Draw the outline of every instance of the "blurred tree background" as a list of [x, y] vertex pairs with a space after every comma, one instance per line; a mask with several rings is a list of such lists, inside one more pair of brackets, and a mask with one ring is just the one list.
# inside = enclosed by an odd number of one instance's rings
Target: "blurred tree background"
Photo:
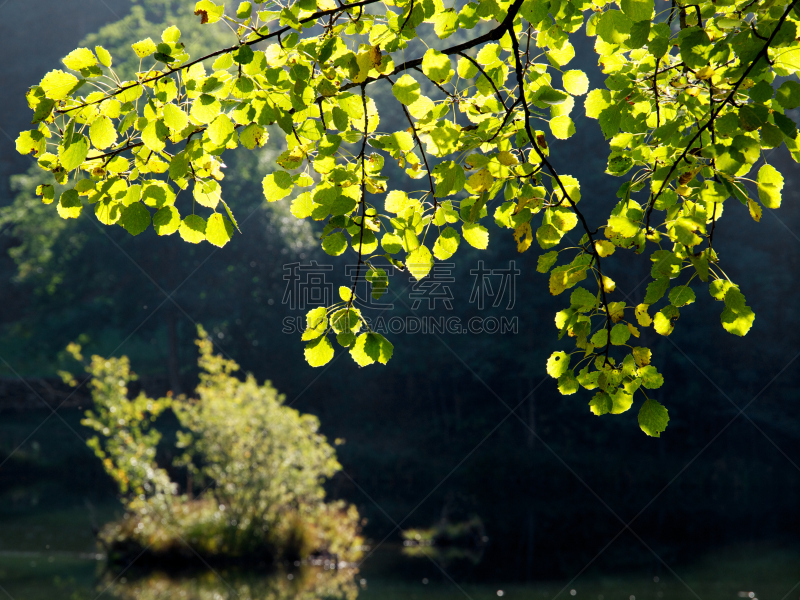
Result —
[[[292, 218], [286, 202], [265, 205], [259, 182], [283, 148], [271, 145], [259, 152], [239, 152], [228, 162], [223, 184], [244, 232], [223, 249], [157, 237], [152, 230], [138, 237], [100, 226], [89, 216], [66, 222], [33, 194], [40, 177], [14, 149], [13, 139], [30, 119], [23, 92], [74, 47], [101, 43], [116, 56], [134, 56], [127, 46], [177, 23], [190, 52], [226, 38], [224, 27], [200, 27], [189, 2], [176, 0], [46, 1], [35, 11], [20, 1], [0, 5], [0, 42], [8, 59], [0, 68], [4, 94], [0, 219], [0, 372], [4, 378], [49, 378], [66, 365], [65, 344], [78, 340], [88, 353], [127, 355], [151, 394], [192, 390], [196, 384], [195, 323], [205, 324], [219, 350], [262, 379], [269, 378], [295, 408], [318, 415], [327, 438], [347, 441], [337, 451], [344, 470], [329, 486], [333, 496], [352, 501], [369, 520], [365, 533], [374, 541], [400, 539], [397, 529], [480, 516], [490, 540], [486, 556], [473, 574], [522, 578], [570, 576], [600, 554], [593, 565], [611, 569], [659, 565], [649, 547], [671, 564], [725, 544], [746, 541], [791, 542], [800, 532], [797, 498], [800, 493], [800, 405], [797, 392], [800, 348], [796, 276], [800, 251], [796, 165], [784, 154], [770, 158], [787, 177], [784, 206], [755, 225], [740, 205], [731, 207], [738, 226], [721, 230], [715, 242], [758, 316], [753, 329], [744, 340], [727, 335], [719, 325], [718, 310], [703, 293], [672, 336], [660, 339], [653, 359], [669, 382], [657, 392], [670, 408], [670, 429], [658, 440], [640, 434], [633, 414], [603, 419], [589, 413], [587, 395], [560, 397], [543, 368], [556, 334], [545, 276], [536, 273], [536, 254], [518, 255], [510, 235], [484, 252], [472, 251], [451, 272], [452, 312], [439, 301], [431, 311], [424, 300], [414, 312], [411, 282], [394, 298], [393, 316], [458, 316], [464, 325], [472, 315], [518, 318], [516, 334], [387, 334], [396, 349], [390, 365], [361, 370], [349, 360], [331, 370], [314, 370], [304, 362], [299, 337], [282, 330], [305, 313], [285, 303], [287, 263], [334, 265], [325, 275], [335, 288], [349, 282], [344, 263], [320, 253], [313, 225]], [[113, 488], [66, 423], [79, 430], [80, 411], [67, 407], [30, 435], [49, 410], [1, 414], [0, 428], [0, 474], [3, 520], [46, 507], [113, 502]], [[555, 164], [579, 163], [588, 218], [616, 204], [614, 181], [606, 175], [599, 126], [576, 116], [578, 136], [552, 146]], [[505, 304], [480, 311], [471, 298], [479, 259], [490, 269], [507, 268], [511, 259], [519, 270], [511, 310]], [[644, 295], [644, 271], [610, 274], [636, 304]], [[574, 59], [595, 84], [602, 80], [587, 40]], [[48, 42], [34, 51], [24, 40], [33, 29]], [[402, 290], [406, 274], [392, 274], [394, 291]]]

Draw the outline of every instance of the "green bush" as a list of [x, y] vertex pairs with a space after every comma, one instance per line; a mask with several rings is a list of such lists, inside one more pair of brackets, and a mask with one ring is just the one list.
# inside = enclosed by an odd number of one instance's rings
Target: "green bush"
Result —
[[[142, 560], [190, 562], [202, 559], [226, 562], [304, 560], [313, 555], [327, 555], [338, 561], [355, 561], [360, 555], [359, 516], [356, 508], [341, 501], [325, 502], [324, 482], [341, 469], [333, 448], [319, 432], [319, 419], [283, 405], [284, 398], [267, 382], [260, 386], [250, 374], [242, 380], [233, 375], [239, 368], [235, 362], [217, 355], [201, 327], [199, 341], [201, 374], [195, 397], [151, 399], [141, 392], [135, 399], [128, 399], [128, 384], [135, 379], [126, 357], [105, 359], [94, 355], [85, 370], [90, 374], [94, 405], [81, 423], [98, 432], [88, 442], [118, 486], [127, 512], [121, 520], [108, 524], [99, 534], [112, 562], [143, 554]], [[191, 489], [182, 495], [164, 467], [156, 463], [156, 450], [162, 436], [154, 425], [157, 418], [170, 408], [181, 423], [177, 444], [183, 451], [172, 466], [187, 468], [201, 492], [193, 498]], [[79, 346], [70, 347], [74, 357], [82, 360]]]

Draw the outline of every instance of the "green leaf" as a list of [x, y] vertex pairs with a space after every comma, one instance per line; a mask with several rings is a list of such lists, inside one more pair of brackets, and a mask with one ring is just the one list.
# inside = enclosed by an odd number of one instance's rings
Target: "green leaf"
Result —
[[759, 198], [767, 208], [776, 209], [780, 207], [782, 199], [781, 194], [784, 184], [784, 179], [780, 172], [770, 165], [766, 164], [759, 169], [757, 182]]
[[612, 327], [610, 336], [612, 345], [624, 345], [629, 339], [631, 334], [627, 324], [617, 323]]
[[210, 139], [216, 146], [224, 146], [232, 136], [235, 130], [234, 125], [230, 118], [226, 114], [221, 114], [215, 118], [213, 122], [208, 126], [207, 133]]
[[101, 46], [95, 46], [95, 52], [97, 57], [102, 65], [106, 67], [112, 67], [112, 57], [110, 53], [106, 49]]
[[472, 246], [478, 249], [485, 249], [488, 247], [489, 235], [488, 230], [483, 226], [476, 223], [465, 223], [462, 228], [462, 234], [465, 240]]
[[562, 351], [556, 351], [548, 359], [546, 365], [546, 370], [549, 376], [555, 379], [557, 379], [563, 375], [568, 371], [571, 357]]
[[60, 70], [55, 70], [46, 74], [39, 84], [44, 92], [45, 96], [52, 100], [60, 100], [64, 99], [79, 86], [79, 80], [73, 75]]
[[573, 372], [569, 370], [558, 378], [558, 390], [563, 395], [571, 395], [577, 392], [580, 388], [579, 382], [574, 376]]
[[793, 81], [785, 81], [780, 86], [775, 94], [775, 98], [782, 107], [786, 109], [793, 109], [800, 106], [800, 83]]
[[336, 338], [338, 343], [342, 346], [348, 348], [352, 347], [353, 343], [355, 342], [356, 338], [355, 333], [347, 332], [337, 334]]
[[328, 254], [332, 256], [339, 256], [346, 250], [348, 245], [346, 238], [342, 232], [336, 232], [322, 239], [322, 249]]
[[377, 359], [381, 364], [387, 364], [393, 355], [393, 346], [383, 335], [376, 333], [370, 333], [369, 335], [377, 338], [379, 345], [379, 355]]
[[251, 150], [257, 147], [263, 147], [267, 142], [269, 138], [268, 131], [254, 123], [252, 123], [240, 131], [239, 139], [243, 146]]
[[46, 150], [46, 140], [43, 134], [37, 130], [29, 130], [21, 133], [16, 141], [16, 149], [20, 154], [25, 155], [32, 153], [36, 156], [38, 156]]
[[600, 329], [592, 335], [591, 340], [592, 345], [598, 348], [602, 348], [608, 345], [608, 329], [604, 328]]
[[626, 216], [622, 215], [618, 215], [616, 216], [611, 216], [608, 221], [608, 225], [616, 233], [625, 238], [632, 238], [638, 233], [640, 226], [638, 222], [632, 220]]
[[51, 204], [54, 199], [54, 189], [53, 185], [47, 184], [42, 184], [36, 187], [36, 195], [42, 197], [42, 202], [45, 204]]
[[761, 115], [750, 106], [745, 105], [739, 108], [738, 114], [739, 116], [739, 126], [745, 131], [754, 131], [760, 128], [765, 122]]
[[588, 78], [584, 72], [579, 70], [571, 70], [564, 72], [562, 78], [564, 89], [570, 94], [574, 96], [579, 96], [587, 93], [589, 84]]
[[580, 312], [586, 312], [597, 306], [598, 300], [595, 294], [593, 294], [584, 288], [582, 287], [577, 287], [572, 293], [570, 297], [570, 305]]
[[377, 238], [372, 231], [365, 229], [363, 231], [359, 231], [352, 236], [351, 240], [351, 244], [354, 250], [362, 255], [368, 255], [378, 249], [378, 242]]
[[173, 25], [163, 30], [161, 37], [162, 41], [166, 43], [177, 43], [180, 39], [181, 33], [178, 27]]
[[322, 336], [308, 343], [305, 348], [304, 353], [307, 363], [312, 367], [320, 367], [330, 362], [334, 355], [334, 348], [327, 336]]
[[395, 82], [392, 88], [392, 91], [396, 99], [403, 104], [407, 106], [412, 104], [420, 98], [420, 85], [411, 75], [405, 74]]
[[122, 227], [129, 233], [134, 236], [138, 235], [147, 229], [151, 222], [151, 216], [149, 211], [141, 202], [137, 202], [123, 209], [118, 224]]
[[537, 264], [537, 272], [542, 273], [547, 273], [550, 269], [554, 265], [558, 258], [558, 251], [552, 251], [541, 255], [538, 259]]
[[457, 28], [458, 16], [454, 9], [450, 8], [435, 14], [433, 18], [434, 26], [434, 30], [437, 36], [441, 39], [447, 38], [455, 32]]
[[237, 18], [242, 19], [246, 19], [250, 17], [252, 12], [252, 6], [251, 2], [247, 1], [242, 1], [238, 6], [236, 14]]
[[698, 27], [689, 27], [680, 31], [678, 38], [678, 42], [680, 51], [680, 55], [684, 62], [691, 68], [698, 69], [706, 66], [708, 54], [713, 44], [704, 30]]
[[165, 139], [169, 134], [169, 130], [160, 120], [156, 120], [149, 123], [142, 132], [141, 139], [145, 146], [153, 152], [158, 153], [162, 152], [165, 147]]
[[457, 67], [457, 72], [459, 76], [463, 79], [472, 79], [479, 72], [477, 66], [475, 66], [473, 62], [466, 58], [463, 57], [458, 60]]
[[749, 307], [745, 307], [739, 311], [734, 311], [729, 308], [724, 309], [721, 315], [721, 322], [724, 329], [730, 333], [741, 337], [747, 334], [752, 326], [755, 316], [754, 312]]
[[215, 209], [221, 199], [221, 191], [219, 183], [213, 179], [208, 181], [196, 181], [194, 186], [193, 193], [194, 198], [197, 203], [208, 208]]
[[569, 96], [564, 93], [547, 86], [543, 86], [536, 92], [535, 100], [550, 105], [558, 105], [564, 103]]
[[189, 123], [188, 115], [176, 105], [172, 104], [168, 104], [163, 107], [163, 114], [164, 122], [168, 128], [174, 131], [181, 131], [187, 127]]
[[677, 286], [670, 290], [669, 296], [669, 300], [671, 304], [677, 307], [681, 307], [693, 303], [696, 298], [695, 292], [690, 287], [685, 285]]
[[390, 254], [395, 254], [399, 252], [403, 249], [402, 243], [402, 239], [398, 236], [394, 234], [388, 233], [382, 237], [381, 241], [381, 245], [384, 250]]
[[153, 225], [156, 232], [160, 236], [174, 234], [179, 228], [181, 223], [180, 216], [177, 210], [174, 206], [164, 206], [156, 212], [153, 218]]
[[161, 208], [162, 206], [174, 204], [176, 196], [170, 185], [163, 181], [156, 180], [146, 182], [143, 188], [141, 197], [143, 202], [148, 206], [156, 208]]
[[420, 280], [427, 276], [432, 268], [433, 264], [433, 257], [427, 246], [421, 245], [407, 255], [406, 266], [411, 274], [415, 279]]
[[477, 62], [485, 67], [489, 66], [498, 61], [500, 53], [500, 46], [496, 43], [491, 43], [483, 46], [478, 53], [476, 59]]
[[220, 114], [221, 104], [215, 97], [208, 94], [202, 94], [192, 103], [191, 116], [202, 124], [206, 124], [210, 123]]
[[380, 338], [383, 337], [373, 333], [363, 333], [357, 337], [354, 345], [350, 350], [350, 354], [353, 359], [361, 368], [377, 361], [381, 358], [381, 343]]
[[564, 140], [569, 138], [575, 134], [575, 126], [571, 118], [565, 114], [551, 119], [549, 123], [551, 131], [556, 138]]
[[626, 14], [617, 10], [609, 9], [604, 12], [600, 17], [596, 30], [598, 36], [604, 41], [610, 44], [622, 44], [628, 39], [633, 22]]
[[664, 406], [654, 399], [647, 399], [640, 409], [638, 416], [639, 425], [643, 432], [652, 437], [660, 437], [660, 434], [665, 431], [669, 420], [668, 411]]
[[99, 149], [104, 149], [113, 145], [117, 138], [117, 132], [111, 120], [106, 116], [100, 116], [93, 121], [90, 127], [89, 134], [93, 145]]
[[632, 394], [628, 393], [623, 389], [619, 388], [612, 394], [610, 394], [612, 401], [612, 406], [610, 412], [612, 414], [621, 414], [629, 410], [633, 402], [633, 398]]
[[302, 340], [305, 341], [315, 339], [321, 336], [327, 331], [329, 322], [328, 319], [326, 307], [323, 306], [317, 307], [309, 311], [306, 316], [306, 329], [302, 335]]
[[89, 149], [89, 140], [84, 136], [78, 133], [74, 133], [68, 140], [66, 135], [59, 147], [59, 160], [61, 164], [66, 171], [70, 171], [80, 166], [87, 157]]
[[435, 194], [436, 198], [444, 198], [462, 190], [466, 181], [463, 167], [453, 161], [444, 161], [432, 169], [432, 174], [436, 183]]
[[82, 204], [77, 191], [73, 189], [72, 190], [68, 190], [61, 194], [57, 207], [57, 211], [60, 217], [64, 219], [73, 218], [77, 218], [80, 214], [82, 210]]
[[436, 258], [440, 260], [446, 260], [452, 256], [456, 251], [460, 242], [460, 237], [457, 231], [451, 227], [447, 226], [441, 233], [435, 243], [433, 249], [433, 253]]
[[184, 241], [196, 244], [206, 239], [205, 235], [206, 225], [206, 221], [201, 217], [197, 215], [188, 215], [183, 220], [179, 228], [179, 234]]
[[212, 244], [218, 247], [222, 247], [229, 242], [233, 234], [233, 225], [226, 217], [219, 213], [213, 213], [208, 219], [205, 232], [206, 239]]
[[607, 414], [612, 410], [613, 404], [611, 397], [606, 392], [597, 392], [589, 403], [590, 411], [597, 416]]
[[231, 210], [225, 201], [220, 198], [220, 202], [221, 202], [225, 210], [228, 217], [232, 223], [235, 228], [241, 233], [241, 230]]
[[639, 368], [639, 375], [642, 379], [642, 385], [648, 389], [659, 389], [664, 383], [663, 375], [661, 375], [653, 365], [647, 365]]
[[[362, 324], [357, 311], [351, 308], [343, 308], [332, 313], [330, 320], [331, 328], [338, 334], [348, 332], [356, 333], [360, 329]], [[340, 295], [347, 297], [349, 293], [349, 288], [340, 288]]]
[[121, 215], [121, 211], [124, 207], [122, 203], [109, 197], [106, 197], [95, 204], [95, 214], [98, 220], [105, 225], [111, 225], [117, 222]]
[[431, 48], [424, 54], [421, 67], [423, 72], [428, 78], [437, 83], [442, 84], [448, 82], [454, 74], [449, 56]]
[[88, 48], [79, 48], [72, 51], [65, 57], [62, 60], [66, 67], [75, 71], [94, 66], [97, 64], [97, 60], [93, 53]]
[[620, 5], [625, 15], [629, 17], [633, 21], [650, 21], [654, 11], [654, 0], [621, 0]]
[[262, 182], [263, 189], [266, 199], [270, 202], [274, 202], [282, 199], [291, 193], [293, 185], [291, 175], [284, 171], [275, 171], [277, 172], [265, 176]]
[[386, 292], [388, 288], [388, 276], [385, 270], [372, 267], [365, 276], [365, 279], [371, 284], [372, 288], [371, 294], [374, 299], [380, 299]]

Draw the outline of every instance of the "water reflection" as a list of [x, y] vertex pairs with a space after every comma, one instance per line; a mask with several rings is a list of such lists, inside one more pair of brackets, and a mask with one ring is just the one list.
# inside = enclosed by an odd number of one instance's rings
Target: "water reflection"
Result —
[[234, 570], [189, 572], [176, 575], [162, 572], [149, 572], [117, 574], [107, 573], [101, 577], [95, 593], [119, 600], [284, 600], [316, 600], [323, 598], [334, 600], [354, 600], [358, 594], [359, 586], [357, 569], [337, 569], [332, 565], [304, 566], [289, 571], [279, 570], [268, 574]]

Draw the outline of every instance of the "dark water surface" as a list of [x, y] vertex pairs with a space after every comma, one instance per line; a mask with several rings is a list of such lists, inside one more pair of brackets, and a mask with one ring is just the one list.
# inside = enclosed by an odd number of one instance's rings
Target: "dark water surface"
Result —
[[424, 557], [412, 558], [404, 555], [399, 544], [382, 544], [356, 569], [331, 570], [321, 566], [269, 573], [222, 571], [193, 572], [179, 577], [136, 571], [135, 566], [122, 573], [106, 572], [102, 556], [96, 553], [91, 529], [92, 521], [112, 516], [114, 507], [75, 508], [0, 519], [0, 597], [15, 600], [96, 600], [163, 600], [174, 598], [193, 600], [307, 600], [329, 598], [450, 600], [504, 598], [522, 599], [663, 600], [694, 598], [705, 600], [756, 598], [763, 600], [800, 600], [800, 550], [772, 545], [731, 547], [674, 570], [662, 566], [657, 576], [651, 572], [604, 576], [589, 569], [572, 580], [547, 581], [524, 584], [505, 581], [475, 581], [469, 574], [469, 564], [441, 563]]

